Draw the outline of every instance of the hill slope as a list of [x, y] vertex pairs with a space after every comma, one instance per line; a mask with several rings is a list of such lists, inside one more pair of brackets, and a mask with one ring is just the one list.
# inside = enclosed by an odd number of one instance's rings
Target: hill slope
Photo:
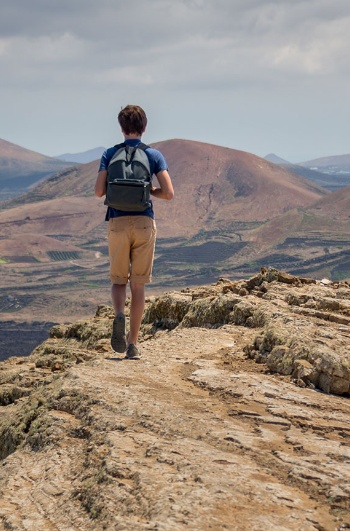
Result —
[[350, 186], [349, 186], [342, 189], [343, 190], [338, 190], [329, 195], [326, 196], [307, 208], [308, 212], [315, 212], [322, 213], [323, 216], [328, 216], [335, 220], [350, 220]]
[[61, 169], [71, 166], [72, 164], [37, 153], [14, 144], [0, 138], [0, 185], [1, 191], [0, 200], [16, 195], [18, 195], [30, 186], [49, 175], [55, 173]]
[[192, 236], [200, 230], [212, 230], [229, 227], [232, 222], [262, 222], [294, 207], [309, 205], [327, 193], [324, 189], [276, 165], [249, 153], [204, 143], [181, 140], [170, 140], [153, 145], [163, 152], [170, 167], [176, 196], [172, 203], [157, 203], [157, 217], [170, 235], [177, 236]]
[[[154, 200], [155, 210], [162, 237], [190, 237], [202, 230], [213, 230], [228, 226], [233, 222], [262, 222], [295, 207], [310, 205], [328, 193], [325, 190], [302, 178], [288, 171], [251, 154], [226, 148], [191, 141], [171, 140], [153, 145], [163, 152], [168, 162], [175, 190], [175, 199], [170, 202]], [[18, 214], [10, 212], [9, 207], [21, 206], [17, 212], [25, 212], [25, 231], [30, 229], [32, 218], [30, 211], [42, 210], [34, 203], [51, 200], [60, 204], [74, 215], [74, 204], [82, 217], [85, 204], [86, 214], [89, 218], [94, 217], [97, 212], [97, 203], [102, 204], [101, 200], [91, 199], [99, 163], [95, 161], [60, 172], [51, 177], [18, 200], [11, 201], [0, 215], [0, 223], [8, 217], [14, 220]], [[45, 217], [49, 216], [50, 209], [45, 208]], [[97, 224], [103, 220], [95, 218]], [[58, 222], [56, 230], [61, 230]], [[61, 198], [67, 198], [62, 202]]]
[[253, 264], [243, 263], [240, 270], [251, 271], [256, 267], [273, 265], [287, 270], [294, 274], [303, 275], [316, 275], [316, 279], [324, 277], [339, 280], [350, 278], [350, 186], [330, 194], [309, 206], [292, 210], [275, 218], [251, 231], [250, 236], [252, 244], [260, 249]]
[[[327, 196], [328, 192], [283, 168], [248, 153], [203, 143], [181, 140], [171, 140], [155, 144], [164, 154], [168, 162], [175, 189], [175, 200], [169, 201], [154, 200], [158, 231], [154, 271], [154, 290], [210, 282], [223, 275], [244, 276], [252, 265], [247, 264], [263, 258], [276, 243], [276, 237], [269, 236], [270, 248], [257, 231], [272, 219], [297, 208], [304, 208]], [[3, 283], [0, 282], [0, 305], [14, 318], [27, 318], [34, 313], [37, 319], [46, 319], [48, 311], [55, 316], [72, 319], [91, 311], [95, 303], [95, 289], [108, 302], [109, 296], [107, 232], [104, 201], [93, 196], [93, 192], [98, 166], [97, 161], [60, 171], [20, 198], [8, 202], [0, 212], [0, 254]], [[16, 310], [6, 302], [9, 295], [16, 298]], [[243, 264], [243, 269], [236, 271]]]

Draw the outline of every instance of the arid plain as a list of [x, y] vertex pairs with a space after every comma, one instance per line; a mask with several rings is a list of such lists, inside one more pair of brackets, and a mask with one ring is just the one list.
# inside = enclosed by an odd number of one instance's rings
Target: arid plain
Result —
[[[246, 278], [264, 266], [273, 266], [299, 275], [340, 280], [350, 277], [350, 187], [331, 192], [282, 167], [245, 152], [187, 140], [171, 140], [154, 144], [166, 155], [175, 188], [175, 199], [171, 202], [155, 201], [158, 236], [153, 282], [148, 293], [160, 293], [164, 290], [209, 283], [223, 276], [231, 279]], [[6, 349], [12, 347], [16, 323], [36, 323], [36, 330], [47, 330], [51, 324], [91, 316], [98, 304], [109, 302], [108, 260], [104, 201], [94, 198], [93, 189], [99, 162], [95, 161], [61, 170], [22, 195], [0, 203], [0, 302], [2, 337], [9, 333]], [[24, 343], [29, 336], [24, 327], [19, 339]], [[20, 150], [15, 154], [20, 160]]]

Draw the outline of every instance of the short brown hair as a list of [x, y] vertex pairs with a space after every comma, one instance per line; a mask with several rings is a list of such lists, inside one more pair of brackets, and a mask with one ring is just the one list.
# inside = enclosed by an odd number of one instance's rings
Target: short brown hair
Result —
[[121, 127], [125, 134], [135, 134], [142, 135], [146, 128], [147, 124], [147, 118], [145, 113], [143, 109], [136, 105], [128, 105], [122, 109], [118, 115], [118, 121]]

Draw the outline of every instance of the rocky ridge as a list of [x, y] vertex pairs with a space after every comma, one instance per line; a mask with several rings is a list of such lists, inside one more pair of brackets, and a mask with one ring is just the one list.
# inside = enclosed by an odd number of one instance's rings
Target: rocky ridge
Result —
[[162, 294], [148, 300], [140, 338], [143, 356], [140, 361], [125, 360], [112, 352], [109, 343], [113, 314], [111, 307], [100, 306], [92, 319], [52, 327], [49, 338], [26, 358], [12, 358], [0, 364], [0, 455], [2, 462], [0, 477], [0, 524], [5, 529], [69, 530], [136, 529], [338, 530], [350, 528], [350, 347], [350, 284], [297, 278], [271, 268], [245, 281], [220, 280], [213, 285]]

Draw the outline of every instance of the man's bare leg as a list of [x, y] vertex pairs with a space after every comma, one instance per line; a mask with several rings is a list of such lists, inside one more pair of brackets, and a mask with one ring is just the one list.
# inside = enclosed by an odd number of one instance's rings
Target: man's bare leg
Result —
[[126, 285], [113, 284], [111, 291], [112, 300], [115, 312], [115, 317], [113, 321], [112, 333], [111, 340], [111, 345], [114, 351], [121, 353], [125, 351], [127, 346], [126, 341], [126, 336], [125, 317], [124, 310], [125, 312], [126, 292]]
[[125, 312], [126, 292], [126, 284], [113, 284], [111, 290], [111, 294], [113, 306], [115, 311], [115, 315], [118, 315], [120, 312], [123, 313]]
[[130, 317], [130, 330], [128, 338], [128, 344], [132, 344], [137, 345], [138, 337], [139, 332], [143, 315], [145, 304], [145, 285], [132, 282], [130, 284], [131, 294]]

